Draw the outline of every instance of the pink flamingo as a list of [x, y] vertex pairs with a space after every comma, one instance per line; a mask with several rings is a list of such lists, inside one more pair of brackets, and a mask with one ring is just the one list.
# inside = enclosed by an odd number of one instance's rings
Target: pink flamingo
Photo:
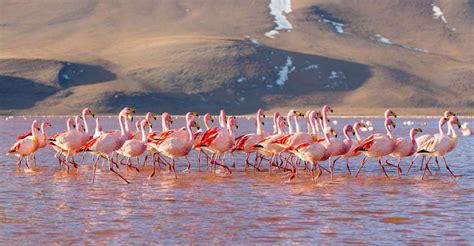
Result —
[[[394, 150], [390, 155], [390, 156], [398, 158], [397, 164], [393, 166], [397, 166], [397, 172], [399, 176], [401, 172], [400, 166], [401, 158], [403, 157], [407, 157], [411, 156], [416, 153], [418, 147], [414, 137], [417, 133], [422, 132], [423, 132], [421, 128], [412, 128], [409, 133], [409, 139], [400, 137], [396, 139], [396, 146]], [[385, 162], [390, 165], [393, 165], [386, 160]]]
[[[38, 150], [47, 146], [49, 142], [48, 139], [48, 135], [46, 131], [47, 126], [48, 127], [52, 127], [52, 124], [46, 121], [43, 121], [41, 125], [41, 131], [38, 131]], [[32, 135], [32, 133], [31, 131], [29, 132], [17, 137], [17, 140], [20, 140], [27, 137]], [[35, 164], [36, 166], [36, 151], [32, 156], [33, 161]]]
[[[331, 139], [329, 140], [332, 145], [333, 143], [333, 151], [331, 154], [332, 157], [337, 157], [332, 163], [330, 167], [331, 178], [332, 177], [334, 169], [335, 164], [339, 158], [343, 157], [343, 156], [349, 152], [352, 146], [352, 139], [348, 134], [348, 132], [350, 132], [355, 136], [356, 133], [351, 125], [348, 124], [344, 126], [343, 131], [345, 138], [344, 140], [335, 139]], [[346, 163], [346, 167], [350, 170], [347, 164]]]
[[[198, 171], [200, 171], [201, 157], [202, 154], [204, 150], [199, 146], [197, 146], [202, 140], [202, 139], [204, 135], [204, 131], [202, 130], [200, 130], [194, 133], [194, 141], [193, 148], [198, 151]], [[214, 118], [211, 114], [207, 113], [206, 113], [203, 118], [203, 121], [206, 128], [206, 131], [210, 129], [211, 127], [210, 122], [212, 123], [214, 122]], [[207, 160], [209, 159], [208, 155], [204, 152], [206, 156]]]
[[[169, 131], [170, 131], [173, 121], [172, 117], [168, 112], [164, 112], [161, 116], [162, 126], [162, 133]], [[152, 147], [147, 145], [148, 154], [149, 153], [153, 154], [152, 155], [152, 160], [154, 164], [155, 166], [157, 161], [158, 163], [160, 160], [159, 152], [157, 152], [154, 147], [153, 149]], [[159, 138], [160, 134], [160, 133], [154, 131], [150, 128], [151, 132], [147, 133], [147, 141], [150, 142], [154, 140], [155, 138]], [[146, 155], [144, 161], [143, 166], [146, 166], [147, 161], [149, 157], [150, 156]]]
[[[415, 138], [416, 144], [417, 142], [417, 148], [418, 146], [417, 152], [422, 150], [421, 146], [422, 146], [436, 135], [444, 135], [443, 126], [448, 120], [448, 117], [441, 117], [438, 123], [438, 128], [439, 132], [438, 133], [433, 135], [431, 134], [425, 134], [419, 137]], [[411, 160], [408, 168], [406, 174], [408, 174], [417, 158], [421, 155], [422, 155], [422, 162], [420, 168], [420, 170], [422, 170], [424, 163], [425, 160], [428, 153], [422, 153], [416, 153], [415, 157]]]
[[38, 148], [39, 144], [38, 134], [39, 128], [38, 123], [35, 119], [31, 125], [31, 129], [32, 135], [21, 139], [16, 141], [16, 143], [11, 147], [7, 153], [7, 155], [13, 155], [17, 157], [18, 157], [18, 161], [17, 165], [19, 169], [21, 166], [22, 161], [26, 156], [26, 165], [28, 169], [30, 166], [30, 162], [29, 157], [34, 153], [35, 153]]
[[360, 129], [364, 127], [365, 129], [366, 125], [364, 123], [360, 122], [355, 122], [353, 128], [355, 133], [356, 139], [352, 139], [351, 143], [351, 147], [349, 149], [346, 154], [342, 155], [341, 157], [345, 158], [346, 162], [346, 167], [349, 173], [350, 176], [351, 174], [351, 172], [349, 164], [349, 158], [357, 156], [361, 154], [361, 152], [359, 151], [355, 151], [356, 148], [362, 143], [362, 139], [360, 135]]
[[128, 168], [128, 166], [132, 166], [131, 158], [135, 158], [137, 159], [137, 163], [139, 163], [139, 156], [140, 156], [146, 151], [147, 147], [146, 142], [147, 144], [147, 139], [145, 130], [145, 126], [153, 127], [152, 126], [152, 124], [147, 120], [143, 120], [139, 122], [140, 127], [140, 131], [139, 133], [141, 137], [140, 141], [134, 138], [125, 141], [123, 145], [121, 147], [119, 151], [123, 156], [128, 158], [126, 163]]
[[[247, 170], [248, 165], [251, 165], [249, 161], [250, 154], [255, 151], [253, 147], [256, 144], [264, 138], [264, 132], [262, 126], [264, 125], [263, 118], [265, 118], [265, 115], [263, 109], [259, 109], [256, 114], [256, 133], [252, 133], [246, 134], [236, 138], [236, 142], [235, 146], [231, 149], [231, 153], [235, 152], [236, 151], [242, 151], [247, 154], [246, 155], [245, 166], [245, 170]], [[257, 160], [257, 155], [256, 158]]]
[[[152, 124], [150, 123], [154, 121], [152, 120], [156, 120], [157, 118], [153, 113], [149, 112], [145, 115], [145, 120], [149, 122], [149, 130], [148, 134], [153, 134], [154, 132], [151, 126]], [[141, 131], [140, 129], [141, 121], [137, 121], [136, 124], [136, 132], [134, 133], [132, 138], [136, 140], [141, 140]]]
[[365, 139], [354, 151], [359, 151], [363, 152], [366, 156], [361, 162], [360, 166], [355, 175], [356, 178], [360, 171], [366, 162], [370, 158], [378, 158], [378, 162], [382, 170], [387, 177], [388, 176], [382, 163], [382, 157], [391, 154], [394, 150], [396, 146], [394, 138], [390, 126], [394, 128], [396, 127], [395, 123], [389, 118], [386, 118], [384, 124], [387, 133], [386, 135], [381, 133], [374, 134]]
[[115, 131], [106, 132], [96, 138], [94, 138], [89, 141], [83, 146], [82, 145], [81, 150], [87, 151], [91, 151], [96, 157], [93, 166], [93, 177], [92, 181], [94, 184], [95, 178], [95, 174], [99, 157], [104, 157], [107, 159], [109, 166], [109, 170], [114, 173], [127, 183], [131, 183], [117, 172], [112, 166], [112, 153], [121, 148], [124, 143], [129, 137], [125, 130], [125, 127], [122, 119], [127, 122], [126, 118], [133, 119], [132, 113], [134, 110], [126, 106], [119, 114], [118, 119], [120, 127], [120, 135], [117, 135]]
[[[330, 143], [329, 134], [332, 134], [333, 136], [337, 136], [337, 134], [334, 130], [327, 126], [323, 141], [313, 141], [305, 143], [300, 144], [293, 147], [291, 147], [293, 153], [301, 159], [311, 164], [311, 173], [313, 182], [322, 175], [322, 169], [318, 162], [324, 161], [329, 159], [331, 152], [326, 146]], [[296, 171], [293, 171], [287, 182], [291, 182], [296, 176]], [[318, 169], [318, 173], [316, 176], [314, 175], [315, 165]], [[310, 124], [315, 124], [312, 120]]]
[[[159, 139], [155, 141], [148, 143], [147, 145], [153, 148], [157, 151], [172, 159], [171, 170], [173, 171], [175, 178], [177, 178], [175, 166], [175, 160], [180, 157], [185, 157], [188, 164], [188, 170], [190, 167], [190, 163], [188, 157], [194, 143], [193, 138], [193, 134], [192, 127], [199, 129], [199, 125], [193, 120], [197, 115], [197, 113], [188, 112], [185, 117], [186, 119], [186, 127], [172, 131], [165, 132], [165, 134], [161, 134]], [[153, 177], [155, 173], [155, 164], [153, 170], [149, 177]]]
[[271, 175], [271, 166], [276, 164], [275, 159], [285, 150], [285, 146], [274, 141], [277, 140], [284, 136], [288, 135], [287, 134], [284, 128], [284, 125], [289, 126], [289, 124], [285, 121], [283, 117], [277, 114], [276, 123], [277, 129], [277, 133], [273, 135], [267, 137], [256, 143], [253, 147], [259, 153], [264, 156], [271, 156], [271, 159], [269, 163], [269, 172]]
[[[222, 155], [228, 151], [233, 147], [235, 142], [234, 131], [234, 127], [238, 129], [238, 125], [235, 117], [228, 117], [227, 121], [222, 117], [226, 115], [224, 114], [222, 109], [220, 120], [221, 125], [225, 123], [227, 124], [227, 128], [219, 127], [211, 128], [210, 130], [206, 131], [201, 142], [197, 146], [206, 147], [212, 154], [210, 163], [211, 165], [211, 171], [212, 169], [214, 174], [216, 170], [216, 165], [224, 167], [227, 171], [231, 173], [230, 169], [225, 165]], [[220, 159], [221, 163], [216, 162]]]
[[97, 117], [96, 120], [96, 126], [95, 131], [93, 137], [94, 138], [95, 138], [103, 134], [104, 132], [102, 127], [100, 123], [99, 117]]
[[423, 174], [423, 178], [425, 176], [426, 170], [429, 162], [432, 156], [441, 157], [444, 161], [446, 167], [453, 177], [456, 177], [449, 167], [445, 158], [445, 155], [450, 151], [453, 144], [453, 140], [453, 136], [457, 137], [457, 134], [452, 124], [457, 124], [458, 128], [460, 128], [461, 124], [456, 116], [451, 116], [448, 121], [448, 127], [453, 135], [452, 137], [442, 132], [442, 134], [435, 134], [434, 137], [420, 147], [421, 150], [416, 153], [427, 153], [431, 156], [429, 160], [425, 163], [425, 170]]

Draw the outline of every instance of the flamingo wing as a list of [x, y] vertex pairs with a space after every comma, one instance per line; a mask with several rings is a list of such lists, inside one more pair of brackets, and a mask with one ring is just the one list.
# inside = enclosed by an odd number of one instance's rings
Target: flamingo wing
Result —
[[20, 140], [25, 138], [29, 136], [32, 136], [32, 132], [31, 131], [18, 136], [16, 139], [16, 140]]
[[364, 151], [368, 150], [372, 146], [375, 141], [375, 135], [372, 135], [368, 137], [354, 150], [355, 153], [359, 151]]
[[279, 138], [275, 139], [269, 143], [273, 144], [277, 144], [275, 143], [282, 144], [286, 144], [286, 143], [293, 134], [288, 134], [286, 135], [285, 135]]
[[21, 141], [17, 141], [9, 150], [8, 153], [13, 153], [17, 152], [20, 148], [21, 144]]
[[239, 136], [236, 140], [237, 141], [235, 146], [232, 148], [231, 153], [232, 153], [238, 150], [243, 150], [246, 143], [250, 137], [247, 135], [241, 135], [243, 136]]

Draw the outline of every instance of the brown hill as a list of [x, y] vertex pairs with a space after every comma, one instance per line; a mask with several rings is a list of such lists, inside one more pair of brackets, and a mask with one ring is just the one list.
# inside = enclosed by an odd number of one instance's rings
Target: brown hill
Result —
[[[474, 29], [474, 5], [472, 1], [424, 1], [365, 0], [359, 1], [327, 0], [311, 1], [307, 0], [291, 1], [291, 13], [285, 15], [292, 27], [290, 31], [282, 30], [272, 38], [263, 35], [275, 27], [274, 16], [270, 14], [269, 1], [222, 1], [218, 0], [134, 1], [0, 1], [0, 113], [36, 113], [41, 114], [74, 113], [87, 105], [99, 112], [115, 112], [124, 105], [135, 106], [141, 113], [146, 111], [182, 113], [191, 110], [215, 112], [222, 107], [233, 113], [250, 113], [262, 106], [267, 109], [306, 108], [328, 103], [335, 106], [339, 113], [379, 113], [384, 106], [396, 108], [403, 113], [433, 114], [448, 108], [463, 113], [474, 114]], [[433, 5], [441, 10], [442, 16], [436, 16]]]

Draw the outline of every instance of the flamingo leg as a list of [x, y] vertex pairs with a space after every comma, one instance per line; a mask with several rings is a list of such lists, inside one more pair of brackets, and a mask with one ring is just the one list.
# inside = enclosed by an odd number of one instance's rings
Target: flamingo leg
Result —
[[185, 158], [187, 162], [187, 168], [183, 171], [185, 172], [186, 170], [189, 174], [191, 168], [191, 164], [188, 158], [188, 156], [185, 156]]
[[368, 159], [369, 158], [367, 155], [366, 158], [365, 156], [361, 162], [360, 166], [357, 171], [355, 175], [355, 177], [358, 177], [359, 172], [360, 172], [363, 167], [365, 163]]
[[440, 166], [438, 160], [437, 156], [436, 158], [435, 156], [435, 163], [437, 164], [438, 170], [440, 170]]
[[388, 174], [387, 174], [385, 169], [382, 163], [381, 157], [378, 161], [379, 164], [386, 177], [388, 178]]
[[412, 160], [411, 162], [410, 160], [410, 163], [406, 173], [407, 176], [409, 172], [414, 163], [419, 156], [420, 155], [416, 155]]
[[98, 162], [99, 158], [99, 156], [97, 156], [96, 159], [93, 164], [93, 173], [92, 182], [94, 185], [95, 180], [95, 176]]
[[176, 159], [172, 158], [172, 170], [175, 177], [176, 180], [177, 178], [177, 176], [175, 166], [175, 160]]
[[112, 164], [113, 164], [111, 159], [108, 155], [107, 158], [109, 166], [109, 170], [116, 174], [118, 176], [124, 181], [128, 184], [130, 184], [130, 182], [116, 171], [113, 167]]
[[346, 167], [349, 173], [350, 176], [351, 174], [351, 170], [349, 164], [349, 158], [346, 158]]
[[201, 160], [202, 149], [201, 148], [198, 152], [198, 158], [197, 156], [198, 160], [198, 172], [200, 172], [200, 168]]
[[448, 165], [446, 160], [444, 156], [442, 156], [443, 159], [446, 167], [447, 169], [451, 174], [455, 179], [457, 177], [451, 170]]

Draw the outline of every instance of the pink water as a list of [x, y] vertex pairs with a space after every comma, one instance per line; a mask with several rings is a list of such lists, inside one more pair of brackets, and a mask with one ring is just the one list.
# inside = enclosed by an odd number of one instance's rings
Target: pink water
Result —
[[[421, 172], [415, 167], [409, 176], [397, 177], [394, 169], [388, 167], [390, 178], [385, 178], [377, 165], [373, 162], [368, 163], [358, 178], [347, 176], [343, 164], [336, 167], [337, 173], [332, 181], [326, 174], [314, 185], [303, 170], [293, 184], [285, 184], [286, 174], [280, 172], [271, 176], [266, 172], [242, 171], [242, 156], [238, 155], [238, 168], [230, 175], [223, 173], [214, 176], [204, 171], [198, 173], [194, 154], [192, 158], [193, 167], [192, 173], [179, 173], [176, 181], [168, 171], [162, 171], [153, 178], [148, 180], [149, 168], [139, 173], [129, 171], [127, 178], [133, 183], [126, 185], [103, 166], [97, 174], [96, 184], [91, 184], [90, 157], [85, 165], [68, 173], [59, 169], [51, 149], [42, 150], [37, 156], [38, 164], [30, 170], [16, 170], [15, 159], [1, 154], [0, 166], [4, 172], [0, 176], [0, 240], [1, 244], [102, 243], [112, 242], [127, 244], [157, 243], [230, 244], [265, 243], [394, 243], [418, 243], [425, 242], [449, 244], [468, 244], [474, 242], [474, 180], [473, 151], [474, 137], [460, 137], [458, 148], [447, 156], [451, 168], [460, 177], [454, 180], [443, 167], [425, 180], [420, 179]], [[15, 118], [10, 120], [0, 119], [0, 149], [5, 152], [14, 141], [15, 136], [28, 130], [31, 119]], [[239, 118], [239, 133], [253, 130], [253, 123]], [[406, 136], [409, 127], [401, 125], [402, 119], [397, 119], [396, 136]], [[63, 128], [65, 119], [51, 118], [54, 128], [48, 132], [55, 132]], [[429, 125], [423, 128], [425, 132], [436, 132], [436, 120], [424, 119]], [[104, 119], [106, 129], [117, 127], [114, 119]], [[360, 157], [350, 161], [354, 172], [358, 166]], [[338, 119], [338, 130], [347, 122], [354, 120]], [[180, 160], [177, 171], [185, 170], [185, 162]], [[376, 129], [382, 130], [380, 119], [374, 119]], [[417, 128], [422, 119], [413, 119]], [[182, 126], [182, 120], [178, 120], [175, 126]], [[404, 171], [409, 161], [405, 160], [403, 166]], [[270, 118], [265, 126], [270, 130]]]

